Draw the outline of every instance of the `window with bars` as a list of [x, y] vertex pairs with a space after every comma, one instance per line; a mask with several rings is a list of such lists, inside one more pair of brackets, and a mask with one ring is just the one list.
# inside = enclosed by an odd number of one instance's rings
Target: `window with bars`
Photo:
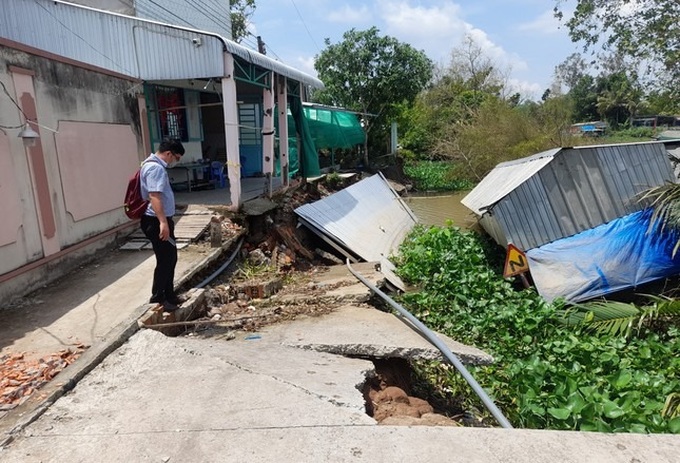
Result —
[[172, 138], [179, 139], [184, 142], [188, 141], [187, 118], [184, 93], [183, 89], [162, 87], [157, 86], [155, 89], [155, 96], [158, 120], [159, 138]]

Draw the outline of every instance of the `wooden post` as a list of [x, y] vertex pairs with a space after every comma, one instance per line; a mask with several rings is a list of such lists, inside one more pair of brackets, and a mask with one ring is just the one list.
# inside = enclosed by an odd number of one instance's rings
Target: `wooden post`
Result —
[[211, 247], [221, 247], [222, 243], [222, 231], [221, 222], [219, 218], [213, 215], [210, 222], [210, 229]]

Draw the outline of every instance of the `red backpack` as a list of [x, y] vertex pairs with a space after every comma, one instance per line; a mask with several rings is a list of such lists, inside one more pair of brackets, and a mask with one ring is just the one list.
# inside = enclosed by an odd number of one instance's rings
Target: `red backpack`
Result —
[[125, 213], [129, 218], [134, 220], [141, 219], [145, 212], [150, 201], [143, 199], [141, 192], [141, 166], [129, 180], [125, 195], [124, 204]]

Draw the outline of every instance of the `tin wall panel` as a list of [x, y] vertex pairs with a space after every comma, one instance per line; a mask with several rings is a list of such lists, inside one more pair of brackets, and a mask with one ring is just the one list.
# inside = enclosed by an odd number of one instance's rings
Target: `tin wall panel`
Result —
[[226, 38], [232, 38], [229, 2], [222, 0], [164, 0], [160, 2], [156, 0], [135, 0], [135, 6], [138, 17], [159, 21], [164, 23], [184, 26], [199, 30], [214, 32]]
[[460, 202], [477, 214], [482, 215], [487, 208], [491, 207], [552, 161], [554, 155], [562, 149], [553, 149], [524, 159], [524, 162], [515, 161], [499, 164]]
[[[564, 237], [570, 236], [639, 210], [643, 207], [637, 200], [641, 191], [671, 181], [673, 174], [664, 146], [660, 143], [641, 144], [609, 145], [564, 149], [558, 153], [534, 175], [528, 177], [493, 205], [491, 211], [497, 224], [501, 227], [503, 232], [495, 234], [507, 238], [503, 246], [511, 242], [525, 251]], [[509, 167], [517, 174], [526, 175], [528, 169], [522, 169], [517, 165]], [[498, 178], [503, 169], [497, 169], [494, 178]], [[494, 198], [493, 192], [487, 192], [486, 198]], [[512, 176], [506, 165], [505, 172]], [[484, 196], [477, 195], [476, 200]], [[478, 201], [477, 206], [483, 207]]]
[[405, 237], [417, 222], [416, 217], [399, 196], [395, 193], [381, 174], [376, 174], [316, 202], [307, 204], [295, 209], [295, 213], [311, 226], [352, 252], [367, 261], [379, 261], [395, 253]]

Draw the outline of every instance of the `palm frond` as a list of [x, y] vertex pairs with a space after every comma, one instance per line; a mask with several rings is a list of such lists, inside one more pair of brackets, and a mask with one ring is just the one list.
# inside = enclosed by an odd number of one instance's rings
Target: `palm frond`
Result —
[[595, 331], [599, 334], [630, 337], [634, 326], [638, 334], [644, 326], [661, 317], [675, 317], [680, 315], [680, 300], [655, 295], [641, 294], [651, 301], [651, 305], [642, 306], [614, 301], [594, 301], [581, 304], [576, 304], [563, 311], [563, 320], [565, 324], [572, 326], [579, 325]]
[[[654, 232], [663, 233], [666, 229], [671, 230], [680, 231], [680, 184], [674, 183], [668, 183], [663, 185], [645, 190], [640, 196], [638, 202], [650, 202], [649, 206], [652, 210], [652, 216], [649, 224], [648, 233]], [[678, 240], [675, 245], [672, 252], [673, 258], [680, 248], [680, 240]]]
[[667, 396], [664, 406], [662, 410], [662, 416], [668, 419], [672, 419], [680, 416], [680, 393], [674, 392]]
[[565, 322], [569, 325], [584, 325], [600, 334], [607, 334], [615, 336], [623, 336], [628, 337], [632, 330], [633, 325], [642, 312], [635, 305], [612, 301], [595, 301], [582, 304], [576, 304], [566, 312]]
[[680, 300], [661, 295], [639, 294], [649, 299], [654, 305], [649, 307], [655, 307], [658, 316], [671, 316], [680, 315]]

